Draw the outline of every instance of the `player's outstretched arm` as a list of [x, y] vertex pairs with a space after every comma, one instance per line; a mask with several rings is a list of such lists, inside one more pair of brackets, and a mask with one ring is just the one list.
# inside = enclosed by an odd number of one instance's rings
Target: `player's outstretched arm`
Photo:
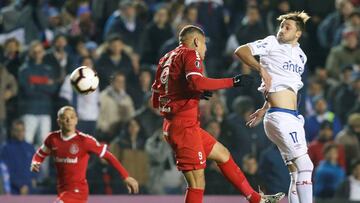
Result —
[[252, 68], [258, 71], [262, 78], [265, 84], [265, 92], [266, 94], [269, 90], [271, 85], [271, 77], [269, 74], [261, 65], [252, 54], [250, 47], [247, 45], [242, 45], [235, 50], [235, 55], [239, 57], [240, 60]]
[[111, 152], [107, 151], [106, 151], [103, 157], [106, 160], [116, 169], [124, 180], [125, 183], [128, 189], [129, 193], [136, 194], [139, 192], [139, 187], [138, 183], [134, 178], [130, 177], [127, 171]]
[[214, 90], [225, 89], [233, 87], [243, 87], [252, 84], [253, 80], [252, 76], [248, 75], [236, 75], [235, 77], [231, 78], [223, 78], [219, 79], [209, 78], [197, 75], [190, 75], [187, 79], [188, 82], [190, 87], [194, 90], [199, 91], [212, 91]]
[[30, 168], [30, 171], [35, 172], [39, 172], [40, 170], [40, 166], [41, 164], [44, 160], [50, 153], [50, 151], [44, 144], [40, 147], [39, 147], [33, 156]]
[[266, 112], [269, 107], [269, 105], [267, 101], [266, 100], [262, 108], [259, 109], [254, 112], [254, 113], [250, 115], [250, 120], [245, 124], [250, 127], [254, 127], [258, 125], [262, 119]]

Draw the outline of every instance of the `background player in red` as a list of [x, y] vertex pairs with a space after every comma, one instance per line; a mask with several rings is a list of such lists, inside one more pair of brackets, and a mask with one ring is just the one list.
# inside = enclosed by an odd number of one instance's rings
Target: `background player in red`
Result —
[[209, 91], [227, 88], [245, 86], [249, 85], [252, 81], [251, 77], [247, 75], [238, 75], [233, 78], [214, 79], [203, 76], [203, 60], [206, 52], [205, 35], [203, 31], [198, 27], [189, 25], [183, 28], [179, 35], [179, 39], [180, 45], [160, 59], [152, 89], [153, 93], [153, 107], [159, 108], [160, 112], [164, 118], [163, 129], [165, 138], [174, 150], [178, 169], [182, 171], [187, 181], [188, 185], [185, 199], [185, 203], [202, 203], [205, 184], [204, 169], [206, 166], [206, 159], [210, 159], [216, 161], [224, 176], [252, 203], [257, 203], [262, 202], [269, 203], [276, 202], [285, 196], [282, 192], [274, 195], [263, 195], [258, 193], [252, 189], [241, 170], [236, 164], [227, 149], [204, 130], [200, 128], [198, 103], [200, 98]]
[[69, 106], [63, 106], [58, 112], [58, 116], [57, 120], [60, 130], [52, 132], [48, 135], [43, 144], [36, 152], [33, 157], [30, 170], [38, 173], [40, 169], [40, 165], [49, 154], [54, 157], [57, 173], [57, 182], [58, 198], [56, 202], [73, 203], [83, 203], [87, 202], [89, 192], [86, 177], [86, 173], [89, 157], [89, 153], [95, 153], [101, 158], [105, 159], [119, 172], [128, 188], [129, 193], [138, 193], [139, 190], [137, 181], [129, 175], [125, 168], [120, 163], [107, 149], [107, 144], [101, 144], [93, 137], [76, 130], [76, 126], [78, 121], [77, 115], [73, 107]]

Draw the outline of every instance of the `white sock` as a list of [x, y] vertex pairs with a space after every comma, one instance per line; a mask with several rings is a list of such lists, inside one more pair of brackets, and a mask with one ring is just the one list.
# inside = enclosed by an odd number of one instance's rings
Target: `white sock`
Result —
[[297, 185], [296, 187], [297, 178], [298, 174], [297, 171], [296, 171], [288, 173], [290, 174], [290, 176], [291, 180], [289, 189], [288, 193], [288, 197], [289, 203], [300, 203], [297, 191]]
[[310, 171], [299, 171], [298, 176], [298, 180], [296, 184], [296, 186], [300, 202], [301, 203], [312, 203], [313, 201], [313, 188], [311, 179], [312, 177], [312, 171], [308, 170]]

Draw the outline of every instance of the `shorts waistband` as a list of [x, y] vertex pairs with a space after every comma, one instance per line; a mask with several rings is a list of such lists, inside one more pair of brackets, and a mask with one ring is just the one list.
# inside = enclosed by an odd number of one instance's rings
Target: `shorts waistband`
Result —
[[299, 114], [300, 113], [296, 110], [287, 109], [283, 108], [276, 107], [272, 107], [266, 112], [270, 113], [275, 112], [282, 112], [291, 114], [297, 117]]

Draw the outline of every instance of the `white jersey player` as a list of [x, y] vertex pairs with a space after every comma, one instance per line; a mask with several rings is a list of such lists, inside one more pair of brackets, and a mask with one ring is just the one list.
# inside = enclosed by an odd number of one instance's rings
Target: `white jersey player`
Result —
[[[277, 145], [285, 162], [289, 169], [291, 178], [291, 182], [288, 195], [290, 203], [312, 203], [312, 178], [313, 164], [307, 153], [307, 144], [305, 139], [304, 124], [304, 120], [302, 116], [298, 114], [297, 107], [297, 92], [302, 88], [303, 84], [301, 80], [301, 76], [304, 70], [307, 57], [301, 49], [298, 42], [305, 28], [305, 24], [309, 17], [305, 12], [293, 12], [279, 17], [280, 25], [277, 36], [269, 36], [265, 38], [239, 47], [235, 53], [243, 62], [259, 71], [262, 78], [262, 83], [259, 89], [266, 95], [266, 101], [263, 107], [250, 116], [250, 121], [246, 124], [252, 127], [258, 124], [264, 116], [264, 124], [266, 135], [271, 141]], [[254, 55], [260, 55], [260, 63], [255, 59]]]

